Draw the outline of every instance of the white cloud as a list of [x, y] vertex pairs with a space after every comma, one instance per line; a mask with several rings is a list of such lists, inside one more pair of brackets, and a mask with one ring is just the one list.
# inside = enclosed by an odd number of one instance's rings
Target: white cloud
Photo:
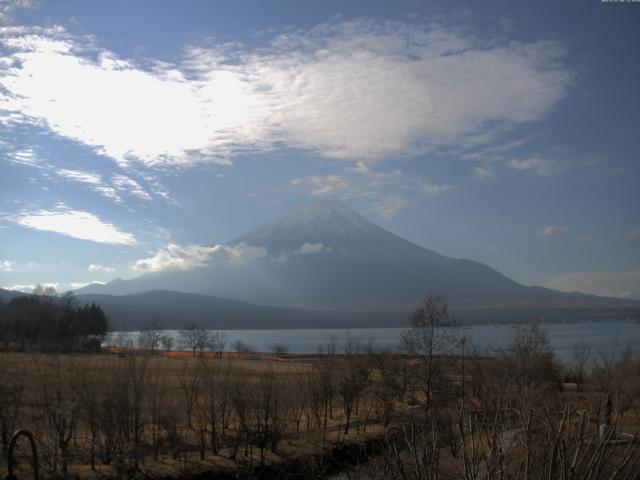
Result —
[[0, 287], [1, 288], [5, 290], [16, 291], [18, 291], [26, 293], [32, 293], [33, 289], [35, 288], [35, 284], [13, 284], [15, 285], [8, 286], [4, 286]]
[[370, 166], [365, 163], [361, 161], [357, 161], [353, 167], [347, 167], [346, 170], [350, 172], [359, 174], [375, 179], [385, 179], [401, 177], [403, 174], [401, 170], [397, 169], [390, 171], [373, 171]]
[[[268, 80], [282, 102], [280, 125], [290, 143], [315, 150], [324, 156], [370, 162], [394, 156], [422, 152], [434, 146], [456, 143], [466, 136], [480, 133], [487, 122], [522, 123], [540, 118], [564, 93], [569, 76], [547, 62], [558, 55], [557, 46], [546, 43], [489, 47], [470, 38], [464, 38], [446, 29], [425, 32], [402, 24], [377, 24], [359, 22], [321, 28], [307, 34], [281, 37], [283, 45], [280, 54], [272, 55], [268, 63], [258, 62], [258, 73]], [[535, 105], [533, 98], [543, 102]]]
[[64, 169], [58, 169], [55, 173], [59, 176], [63, 177], [69, 180], [92, 185], [99, 185], [102, 183], [100, 175], [94, 173], [88, 172], [82, 170]]
[[0, 261], [0, 271], [8, 272], [12, 272], [13, 270], [13, 263], [7, 260], [3, 260], [5, 261]]
[[167, 201], [176, 205], [178, 204], [170, 195], [169, 191], [165, 187], [158, 178], [150, 174], [141, 173], [142, 178], [143, 178], [153, 193], [157, 196]]
[[170, 244], [165, 248], [160, 250], [152, 257], [135, 261], [133, 269], [156, 272], [168, 269], [189, 270], [217, 263], [243, 264], [253, 260], [265, 257], [267, 253], [265, 248], [252, 246], [245, 243], [241, 243], [235, 246], [219, 245], [207, 246], [191, 245], [184, 247], [174, 244]]
[[575, 291], [604, 296], [623, 298], [640, 298], [640, 270], [632, 270], [634, 271], [614, 272], [585, 272], [575, 273], [553, 277], [544, 284], [546, 287], [563, 291]]
[[399, 210], [405, 206], [407, 202], [405, 198], [400, 196], [389, 196], [373, 204], [372, 209], [371, 209], [374, 213], [382, 218], [387, 219], [395, 215]]
[[531, 171], [539, 175], [550, 175], [557, 170], [557, 166], [553, 161], [536, 156], [525, 159], [512, 159], [508, 164], [510, 169], [518, 171]]
[[267, 253], [266, 249], [264, 247], [260, 247], [249, 245], [243, 242], [243, 243], [238, 244], [231, 247], [226, 247], [227, 254], [231, 262], [237, 264], [241, 264], [265, 257]]
[[473, 168], [475, 175], [479, 178], [488, 178], [492, 176], [492, 172], [488, 169], [483, 167], [475, 167]]
[[344, 198], [351, 196], [353, 188], [345, 178], [339, 175], [330, 174], [325, 176], [311, 176], [303, 178], [295, 178], [289, 183], [293, 187], [302, 188], [308, 191], [312, 195], [318, 197], [326, 197], [337, 196]]
[[577, 242], [582, 243], [587, 243], [592, 241], [594, 237], [593, 234], [586, 234], [588, 235], [584, 235], [577, 238]]
[[462, 159], [470, 161], [477, 161], [481, 160], [489, 162], [492, 162], [504, 160], [504, 155], [509, 151], [523, 147], [526, 143], [536, 136], [530, 136], [528, 137], [515, 139], [505, 142], [499, 142], [493, 145], [485, 147], [479, 150], [475, 147], [471, 153], [467, 153], [461, 156]]
[[73, 289], [79, 289], [89, 285], [96, 284], [102, 285], [106, 284], [106, 282], [98, 281], [91, 281], [89, 282], [72, 282], [68, 285]]
[[93, 272], [113, 272], [114, 268], [97, 264], [90, 264], [88, 268], [88, 271]]
[[250, 95], [250, 84], [238, 73], [220, 71], [207, 81], [191, 82], [179, 71], [169, 68], [159, 71], [146, 70], [107, 51], [99, 49], [87, 38], [72, 37], [59, 27], [51, 29], [12, 29], [4, 32], [3, 44], [15, 52], [3, 59], [11, 65], [0, 79], [0, 83], [10, 94], [0, 98], [0, 109], [22, 114], [27, 121], [43, 123], [58, 134], [86, 144], [124, 164], [131, 160], [152, 164], [167, 162], [181, 164], [190, 163], [199, 155], [207, 155], [210, 162], [229, 163], [215, 152], [242, 140], [242, 129], [247, 129], [252, 116], [251, 109], [257, 98]]
[[17, 9], [24, 8], [33, 8], [36, 2], [32, 0], [9, 0], [0, 2], [0, 23], [9, 22], [12, 18], [13, 14]]
[[138, 182], [131, 178], [127, 176], [121, 174], [117, 174], [112, 176], [112, 184], [120, 191], [129, 193], [143, 200], [151, 200], [151, 197]]
[[87, 185], [95, 192], [105, 197], [120, 203], [122, 200], [114, 188], [103, 184], [102, 178], [100, 175], [82, 170], [66, 169], [56, 169], [55, 174], [70, 181], [73, 181]]
[[313, 243], [305, 242], [297, 249], [286, 253], [282, 251], [279, 256], [275, 258], [275, 261], [280, 262], [285, 262], [291, 259], [292, 256], [297, 256], [313, 254], [317, 254], [323, 252], [328, 252], [332, 250], [330, 246], [327, 246], [322, 243]]
[[330, 248], [321, 243], [313, 243], [304, 242], [298, 249], [294, 251], [294, 255], [299, 255], [314, 254], [322, 252], [331, 250]]
[[[37, 285], [35, 284], [15, 284], [13, 285], [0, 287], [6, 290], [19, 291], [25, 293], [33, 293], [33, 292]], [[45, 288], [49, 287], [53, 288], [57, 290], [59, 287], [60, 283], [56, 282], [50, 282], [46, 283], [41, 283], [40, 285]]]
[[540, 233], [545, 236], [552, 236], [557, 235], [568, 232], [568, 227], [567, 227], [563, 225], [547, 225], [542, 229]]
[[464, 35], [454, 28], [419, 28], [400, 23], [358, 21], [331, 26], [321, 25], [310, 31], [280, 35], [267, 47], [255, 51], [243, 46], [216, 45], [205, 48], [194, 46], [185, 49], [184, 58], [175, 64], [150, 60], [145, 63], [132, 62], [98, 46], [92, 37], [73, 36], [61, 28], [4, 28], [0, 40], [8, 52], [0, 60], [5, 67], [0, 72], [0, 111], [2, 120], [45, 125], [55, 133], [84, 143], [124, 164], [135, 161], [150, 165], [165, 163], [187, 165], [197, 162], [227, 163], [235, 154], [253, 150], [268, 150], [283, 145], [309, 150], [326, 157], [371, 163], [380, 160], [421, 153], [429, 150], [487, 136], [487, 130], [539, 121], [565, 94], [573, 76], [560, 64], [565, 50], [553, 42], [522, 43]]
[[426, 195], [431, 196], [435, 196], [451, 190], [451, 186], [447, 185], [439, 185], [427, 183], [423, 185], [422, 190]]
[[58, 169], [54, 172], [59, 176], [69, 180], [89, 185], [92, 190], [108, 198], [110, 198], [118, 202], [122, 202], [122, 199], [118, 193], [129, 194], [146, 201], [151, 200], [151, 196], [137, 181], [132, 178], [122, 174], [116, 174], [111, 177], [111, 186], [104, 183], [102, 177], [98, 174], [82, 170], [66, 169]]
[[[28, 149], [20, 149], [13, 151], [7, 152], [7, 158], [10, 163], [16, 165], [22, 165], [37, 168], [42, 168], [43, 162], [39, 161], [36, 157], [34, 149], [26, 148]], [[1, 118], [1, 111], [0, 116]]]
[[91, 213], [69, 209], [61, 205], [56, 211], [44, 210], [22, 213], [9, 219], [22, 226], [38, 230], [53, 232], [79, 239], [88, 240], [100, 243], [128, 245], [136, 244], [136, 238], [131, 234], [123, 232], [112, 224], [103, 221]]

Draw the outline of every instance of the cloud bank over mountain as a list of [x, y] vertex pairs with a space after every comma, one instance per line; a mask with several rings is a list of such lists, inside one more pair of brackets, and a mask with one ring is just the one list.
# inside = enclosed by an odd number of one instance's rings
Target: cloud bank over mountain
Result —
[[261, 258], [266, 255], [266, 250], [262, 247], [253, 246], [243, 243], [233, 246], [221, 245], [205, 246], [191, 245], [184, 247], [174, 244], [170, 244], [164, 249], [159, 250], [154, 256], [136, 261], [132, 268], [144, 271], [157, 272], [169, 269], [188, 270], [220, 263], [242, 264], [252, 260]]

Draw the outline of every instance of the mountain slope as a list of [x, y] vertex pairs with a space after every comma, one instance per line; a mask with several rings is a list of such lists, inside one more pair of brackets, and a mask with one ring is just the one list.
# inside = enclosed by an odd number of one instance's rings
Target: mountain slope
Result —
[[449, 258], [409, 242], [378, 226], [344, 206], [330, 202], [314, 202], [301, 205], [272, 222], [257, 228], [229, 243], [231, 247], [245, 244], [264, 248], [267, 256], [244, 263], [222, 262], [188, 271], [170, 270], [146, 274], [129, 281], [118, 280], [103, 286], [90, 286], [78, 293], [105, 293], [119, 295], [156, 290], [171, 290], [218, 296], [255, 304], [339, 311], [406, 311], [428, 294], [445, 295], [453, 307], [464, 310], [492, 308], [575, 307], [630, 304], [621, 300], [558, 292], [544, 288], [523, 286], [485, 265], [471, 260]]
[[[95, 303], [100, 305], [107, 314], [114, 330], [136, 330], [156, 321], [163, 329], [180, 329], [187, 323], [192, 322], [209, 329], [264, 329], [321, 328], [405, 327], [407, 319], [407, 311], [313, 311], [254, 305], [216, 297], [171, 291], [152, 291], [139, 294], [118, 296], [98, 294], [78, 295], [77, 299], [80, 304]], [[626, 317], [634, 314], [633, 307], [628, 305], [612, 306], [608, 305], [584, 307], [572, 306], [551, 309], [533, 305], [526, 307], [512, 306], [500, 309], [482, 308], [459, 308], [454, 305], [451, 309], [452, 316], [471, 322], [491, 321], [497, 323], [523, 320], [541, 316], [549, 320], [560, 320], [564, 318], [597, 318]]]
[[96, 303], [101, 306], [108, 316], [114, 330], [134, 330], [143, 328], [147, 323], [156, 322], [166, 329], [180, 329], [187, 323], [193, 322], [203, 327], [213, 329], [266, 329], [289, 328], [316, 328], [319, 324], [327, 328], [376, 326], [381, 327], [405, 325], [406, 312], [334, 312], [308, 311], [256, 305], [216, 297], [171, 291], [151, 291], [138, 294], [117, 296], [100, 294], [85, 294], [76, 296], [80, 304]]

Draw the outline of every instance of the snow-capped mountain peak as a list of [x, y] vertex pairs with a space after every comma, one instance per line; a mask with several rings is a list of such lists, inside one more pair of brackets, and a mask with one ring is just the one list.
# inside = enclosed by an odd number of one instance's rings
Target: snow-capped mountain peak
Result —
[[266, 247], [270, 252], [280, 252], [294, 250], [305, 244], [319, 244], [336, 249], [354, 246], [388, 245], [405, 241], [376, 225], [349, 208], [339, 203], [319, 201], [304, 203], [272, 222], [254, 229], [231, 243], [236, 244], [243, 242], [253, 245]]

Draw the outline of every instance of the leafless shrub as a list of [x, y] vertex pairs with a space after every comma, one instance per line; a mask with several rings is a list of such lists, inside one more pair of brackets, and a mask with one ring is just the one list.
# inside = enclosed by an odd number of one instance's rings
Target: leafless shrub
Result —
[[191, 351], [195, 357], [198, 352], [202, 352], [211, 348], [211, 337], [208, 331], [197, 324], [193, 323], [187, 323], [179, 333], [181, 347]]
[[161, 344], [164, 351], [168, 353], [169, 352], [173, 349], [174, 343], [174, 338], [171, 336], [166, 334], [160, 337], [160, 344]]
[[567, 371], [566, 380], [581, 383], [585, 381], [587, 375], [587, 371], [592, 355], [592, 348], [587, 342], [582, 341], [575, 345], [573, 352], [573, 360], [569, 366]]
[[227, 342], [227, 336], [225, 332], [221, 331], [215, 331], [211, 336], [210, 342], [212, 350], [216, 353], [217, 357], [221, 358], [225, 349]]
[[253, 352], [253, 347], [243, 341], [238, 339], [239, 340], [234, 341], [231, 346], [232, 350], [238, 353], [244, 354], [248, 354]]
[[534, 321], [528, 326], [517, 326], [509, 343], [505, 349], [497, 351], [497, 356], [502, 362], [505, 374], [515, 386], [519, 394], [525, 389], [538, 389], [544, 381], [559, 381], [559, 367], [555, 360], [554, 354], [546, 332], [542, 327], [539, 321]]
[[275, 343], [270, 346], [270, 348], [271, 352], [278, 356], [285, 355], [288, 353], [289, 349], [287, 345], [285, 344], [279, 343]]
[[153, 353], [159, 348], [162, 338], [162, 328], [157, 321], [152, 321], [154, 322], [147, 323], [140, 332], [137, 339], [138, 347]]
[[600, 353], [595, 360], [592, 375], [593, 380], [599, 384], [601, 388], [612, 396], [615, 404], [622, 415], [631, 410], [635, 413], [636, 417], [640, 419], [640, 378], [640, 351], [634, 341], [630, 341], [622, 352], [618, 354], [612, 353]]

